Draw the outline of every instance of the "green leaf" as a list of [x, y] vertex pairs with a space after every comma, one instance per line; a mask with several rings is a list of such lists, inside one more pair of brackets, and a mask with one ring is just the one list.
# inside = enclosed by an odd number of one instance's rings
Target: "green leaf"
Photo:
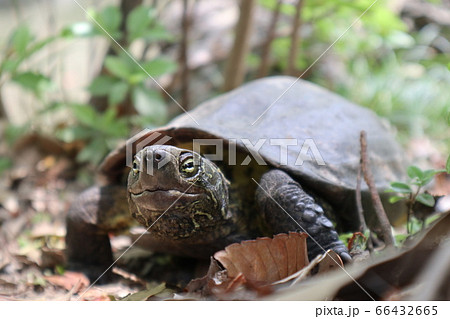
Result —
[[409, 166], [407, 169], [407, 173], [410, 178], [413, 179], [417, 178], [418, 180], [422, 180], [424, 176], [423, 171], [419, 168], [415, 166]]
[[158, 92], [153, 90], [149, 90], [145, 88], [141, 87], [136, 87], [133, 91], [133, 99], [134, 105], [139, 114], [145, 116], [151, 117], [155, 122], [161, 123], [166, 121], [167, 117], [167, 108], [163, 100]]
[[111, 74], [122, 79], [128, 80], [133, 70], [133, 68], [128, 61], [125, 61], [126, 57], [107, 56], [105, 60], [105, 66]]
[[392, 204], [393, 204], [399, 201], [404, 199], [404, 197], [400, 196], [392, 196], [389, 198], [389, 202]]
[[43, 94], [42, 93], [54, 87], [53, 82], [47, 77], [42, 74], [38, 73], [30, 72], [20, 73], [15, 75], [12, 79], [14, 82], [18, 84], [23, 88], [31, 91], [39, 97]]
[[418, 232], [422, 229], [422, 221], [413, 216], [410, 219], [409, 227], [410, 229], [410, 234], [414, 234]]
[[59, 264], [55, 266], [55, 272], [59, 275], [63, 275], [65, 272], [65, 267], [62, 265]]
[[110, 89], [110, 91], [108, 95], [108, 99], [109, 105], [116, 105], [122, 102], [123, 102], [127, 95], [129, 88], [128, 84], [126, 82], [120, 81], [113, 85]]
[[173, 41], [174, 37], [164, 26], [160, 25], [154, 25], [156, 26], [152, 26], [152, 28], [146, 30], [142, 36], [145, 40], [149, 42], [166, 41]]
[[20, 56], [16, 57], [10, 57], [2, 63], [0, 67], [2, 71], [6, 71], [9, 72], [14, 73], [23, 61], [30, 57], [32, 55], [37, 52], [50, 43], [54, 41], [57, 37], [50, 37], [39, 41], [35, 42], [31, 45], [27, 46], [27, 48]]
[[125, 301], [144, 301], [153, 296], [163, 291], [166, 287], [165, 288], [165, 283], [163, 283], [159, 285], [133, 294], [131, 294], [120, 300]]
[[416, 198], [417, 201], [427, 206], [432, 207], [435, 205], [435, 200], [433, 196], [427, 193], [420, 193]]
[[94, 139], [89, 143], [83, 149], [77, 156], [77, 161], [82, 162], [89, 162], [93, 164], [98, 165], [102, 160], [109, 150], [102, 136]]
[[126, 119], [117, 117], [117, 112], [115, 107], [110, 107], [99, 117], [96, 129], [104, 134], [106, 144], [109, 146], [111, 143], [112, 147], [116, 147], [117, 138], [121, 138], [125, 137], [129, 134]]
[[266, 8], [266, 9], [273, 10], [275, 9], [277, 1], [275, 0], [260, 0], [258, 1], [259, 5], [260, 5]]
[[132, 73], [128, 79], [128, 82], [133, 86], [141, 84], [148, 78], [148, 75], [144, 72], [143, 71], [141, 72], [138, 71], [138, 73]]
[[395, 242], [399, 244], [403, 243], [408, 237], [410, 235], [406, 234], [397, 234], [399, 235], [395, 235]]
[[49, 44], [56, 40], [57, 38], [56, 36], [52, 36], [35, 42], [27, 48], [26, 52], [24, 53], [18, 61], [19, 64], [23, 61], [39, 51]]
[[89, 86], [88, 89], [91, 94], [95, 96], [101, 96], [108, 95], [111, 91], [113, 87], [118, 81], [117, 79], [110, 76], [104, 75], [100, 75], [93, 80]]
[[12, 36], [11, 40], [13, 47], [18, 54], [19, 56], [25, 53], [27, 47], [32, 40], [32, 36], [29, 27], [25, 25], [20, 25], [14, 32]]
[[130, 44], [134, 40], [143, 36], [145, 32], [148, 28], [154, 19], [155, 15], [155, 10], [149, 7], [143, 6], [139, 6], [134, 9], [129, 14], [126, 22], [126, 26], [128, 33]]
[[80, 141], [89, 140], [93, 133], [93, 132], [85, 127], [81, 126], [74, 126], [70, 127], [66, 127], [61, 129], [56, 132], [56, 137], [66, 143], [71, 143], [75, 141]]
[[94, 108], [90, 105], [78, 104], [73, 104], [75, 105], [71, 105], [71, 109], [74, 114], [74, 115], [79, 122], [90, 127], [91, 127], [95, 128], [97, 124], [98, 115]]
[[175, 71], [177, 66], [174, 62], [167, 59], [161, 59], [156, 59], [147, 62], [142, 65], [146, 72], [153, 77], [156, 77]]
[[100, 12], [98, 14], [97, 21], [100, 26], [104, 29], [114, 38], [117, 36], [122, 19], [122, 16], [120, 10], [118, 6], [109, 6], [105, 8]]
[[413, 37], [409, 34], [406, 32], [395, 30], [392, 32], [386, 37], [385, 41], [394, 49], [402, 49], [411, 48], [415, 45], [415, 41]]
[[82, 22], [78, 22], [65, 27], [61, 32], [60, 35], [63, 37], [69, 38], [74, 37], [89, 37], [94, 35], [97, 34], [92, 24], [88, 22], [84, 21]]
[[432, 169], [431, 170], [427, 170], [423, 172], [423, 177], [420, 181], [420, 186], [424, 186], [428, 184], [433, 178], [436, 174], [440, 173], [440, 170], [436, 170]]
[[13, 73], [18, 67], [21, 61], [21, 59], [13, 58], [11, 57], [6, 60], [5, 60], [0, 64], [0, 68], [1, 72], [0, 73], [6, 72], [10, 72]]
[[402, 193], [406, 194], [407, 193], [411, 193], [412, 191], [409, 185], [405, 183], [397, 182], [392, 182], [390, 185], [391, 189], [390, 190], [394, 192]]

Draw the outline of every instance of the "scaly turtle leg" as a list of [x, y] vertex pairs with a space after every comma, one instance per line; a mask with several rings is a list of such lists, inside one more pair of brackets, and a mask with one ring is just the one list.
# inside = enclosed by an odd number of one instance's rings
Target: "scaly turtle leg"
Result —
[[331, 221], [325, 215], [322, 207], [317, 204], [313, 197], [306, 193], [298, 183], [287, 174], [281, 170], [273, 169], [266, 173], [262, 176], [256, 194], [256, 201], [268, 225], [271, 229], [273, 234], [284, 233], [291, 231], [305, 231], [310, 235], [307, 240], [308, 250], [308, 257], [311, 260], [328, 249], [332, 249], [340, 255], [344, 262], [350, 262], [351, 258], [344, 244], [340, 241]]
[[[108, 233], [111, 232], [117, 232], [126, 229], [130, 226], [132, 220], [129, 214], [125, 187], [117, 186], [108, 186], [106, 187], [93, 187], [86, 190], [77, 197], [69, 210], [66, 220], [67, 233], [66, 236], [66, 255], [68, 260], [69, 268], [85, 272], [91, 280], [97, 279], [113, 262], [113, 258]], [[109, 271], [103, 279], [109, 279], [111, 275]]]

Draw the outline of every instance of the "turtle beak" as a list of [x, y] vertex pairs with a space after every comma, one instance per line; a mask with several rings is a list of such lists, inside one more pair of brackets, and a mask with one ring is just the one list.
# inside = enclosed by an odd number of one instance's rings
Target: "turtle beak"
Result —
[[176, 157], [170, 152], [159, 147], [149, 146], [138, 153], [136, 157], [139, 157], [139, 171], [135, 178], [134, 182], [129, 180], [129, 188], [131, 192], [136, 194], [148, 190], [152, 191], [157, 190], [179, 189], [180, 187], [178, 179], [178, 166]]
[[194, 193], [202, 192], [201, 190], [189, 183], [181, 177], [179, 167], [179, 161], [180, 155], [184, 150], [178, 148], [173, 146], [157, 145], [153, 145], [145, 148], [136, 155], [139, 163], [139, 169], [137, 173], [131, 171], [128, 181], [128, 189], [131, 194], [140, 194], [146, 191], [166, 191], [173, 190], [181, 192]]
[[149, 146], [142, 150], [140, 155], [141, 161], [141, 168], [143, 172], [147, 175], [152, 176], [159, 171], [160, 172], [164, 171], [165, 174], [168, 171], [173, 169], [174, 164], [176, 164], [176, 160], [175, 156], [166, 150], [159, 147], [158, 148]]

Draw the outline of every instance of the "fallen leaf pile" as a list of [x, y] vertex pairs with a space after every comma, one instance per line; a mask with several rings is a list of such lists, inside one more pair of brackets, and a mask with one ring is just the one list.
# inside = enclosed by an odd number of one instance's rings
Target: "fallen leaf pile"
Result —
[[330, 250], [319, 256], [309, 263], [308, 258], [306, 241], [307, 235], [303, 233], [290, 232], [289, 234], [279, 234], [271, 238], [261, 238], [245, 241], [227, 246], [224, 250], [217, 252], [211, 260], [209, 270], [205, 276], [191, 281], [186, 289], [189, 294], [185, 297], [190, 298], [196, 294], [207, 299], [232, 300], [250, 300], [270, 294], [283, 285], [289, 283], [296, 283], [313, 274], [325, 272], [335, 268], [343, 267], [342, 261], [336, 253]]

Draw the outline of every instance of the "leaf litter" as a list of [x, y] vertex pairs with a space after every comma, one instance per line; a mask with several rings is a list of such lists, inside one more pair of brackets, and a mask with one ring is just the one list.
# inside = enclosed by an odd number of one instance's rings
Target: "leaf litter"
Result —
[[[0, 180], [0, 246], [0, 300], [76, 300], [89, 282], [83, 279], [83, 275], [64, 271], [64, 218], [69, 204], [83, 187], [69, 182], [75, 169], [67, 158], [51, 152], [43, 153], [28, 144], [13, 166]], [[209, 271], [204, 277], [192, 280], [183, 293], [183, 286], [172, 287], [164, 282], [150, 282], [133, 274], [115, 270], [120, 281], [106, 285], [97, 285], [85, 292], [80, 300], [119, 300], [127, 297], [139, 300], [251, 300], [264, 298], [287, 300], [312, 298], [318, 300], [329, 299], [350, 300], [364, 297], [360, 288], [356, 287], [342, 271], [325, 271], [330, 268], [340, 269], [333, 260], [337, 259], [332, 250], [308, 263], [303, 250], [306, 246], [301, 243], [301, 235], [291, 233], [235, 244], [217, 253], [211, 261]], [[385, 257], [382, 252], [375, 252], [383, 257], [372, 256], [345, 268], [370, 291], [370, 278], [381, 269], [385, 280], [392, 283], [375, 298], [386, 300], [399, 300], [423, 298], [440, 299], [450, 299], [448, 289], [441, 284], [448, 281], [448, 274], [444, 268], [437, 266], [448, 264], [445, 239], [450, 237], [447, 211], [448, 203], [430, 227], [413, 238], [408, 238], [403, 249]], [[446, 194], [450, 185], [448, 175], [440, 174], [437, 179], [435, 193]], [[416, 274], [406, 279], [404, 273], [400, 280], [391, 278], [405, 269], [412, 263], [416, 264]], [[128, 243], [119, 237], [113, 245], [123, 249]], [[437, 204], [447, 203], [449, 196], [445, 196]]]

